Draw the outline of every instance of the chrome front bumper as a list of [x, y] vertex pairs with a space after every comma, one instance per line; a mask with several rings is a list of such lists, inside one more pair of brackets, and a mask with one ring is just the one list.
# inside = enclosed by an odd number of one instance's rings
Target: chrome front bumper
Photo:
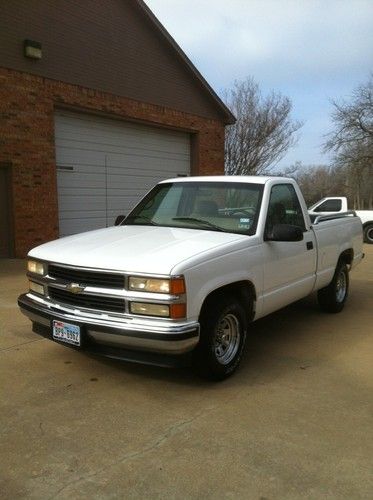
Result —
[[[96, 346], [94, 350], [99, 352], [98, 346], [109, 347], [111, 353], [115, 353], [115, 348], [168, 355], [180, 355], [190, 352], [197, 344], [199, 340], [199, 322], [175, 322], [144, 319], [98, 318], [93, 315], [88, 316], [72, 310], [68, 311], [50, 304], [43, 303], [32, 299], [29, 294], [23, 294], [18, 299], [18, 304], [22, 313], [28, 317], [34, 324], [44, 327], [45, 336], [52, 338], [51, 331], [51, 320], [56, 319], [81, 325], [84, 329], [84, 334], [88, 342], [86, 344]], [[117, 356], [111, 354], [110, 357], [128, 358], [125, 356]]]

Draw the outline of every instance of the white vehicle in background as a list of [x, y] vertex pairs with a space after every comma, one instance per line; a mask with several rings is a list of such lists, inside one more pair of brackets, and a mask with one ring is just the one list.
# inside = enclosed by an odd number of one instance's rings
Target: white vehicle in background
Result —
[[308, 210], [311, 220], [315, 220], [319, 216], [323, 216], [334, 215], [340, 213], [353, 212], [361, 219], [363, 226], [364, 242], [371, 244], [373, 244], [373, 210], [359, 210], [349, 211], [348, 206], [347, 197], [325, 197], [310, 207]]

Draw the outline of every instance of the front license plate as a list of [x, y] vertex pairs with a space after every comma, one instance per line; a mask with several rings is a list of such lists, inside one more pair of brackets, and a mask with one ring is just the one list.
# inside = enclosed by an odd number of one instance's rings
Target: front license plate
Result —
[[80, 326], [75, 325], [67, 323], [61, 321], [53, 320], [52, 331], [53, 329], [53, 338], [60, 341], [77, 346], [81, 346], [81, 335]]

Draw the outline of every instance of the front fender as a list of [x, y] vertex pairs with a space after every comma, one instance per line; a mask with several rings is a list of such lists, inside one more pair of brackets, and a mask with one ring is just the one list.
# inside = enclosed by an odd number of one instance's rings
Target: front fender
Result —
[[259, 246], [256, 246], [231, 252], [223, 256], [212, 258], [184, 271], [184, 275], [186, 280], [188, 320], [193, 320], [197, 321], [203, 304], [206, 299], [211, 293], [220, 288], [235, 283], [244, 281], [251, 283], [255, 290], [257, 298], [256, 311], [258, 313], [261, 307], [261, 293], [263, 282], [262, 260]]

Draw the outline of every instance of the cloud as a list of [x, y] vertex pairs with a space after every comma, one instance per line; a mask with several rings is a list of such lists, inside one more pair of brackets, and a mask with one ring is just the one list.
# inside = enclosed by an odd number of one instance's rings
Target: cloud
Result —
[[293, 72], [303, 75], [311, 75], [318, 71], [330, 73], [352, 69], [362, 64], [368, 65], [373, 59], [373, 2], [369, 0], [326, 0], [322, 1], [308, 0], [224, 0], [147, 0], [149, 5], [182, 47], [194, 59], [212, 67], [223, 59], [230, 73], [246, 71], [251, 68], [270, 75], [268, 64], [280, 70], [280, 76], [285, 77]]
[[[295, 114], [298, 118], [325, 125], [328, 112], [328, 97], [340, 97], [361, 82], [366, 80], [372, 68], [373, 56], [373, 0], [163, 0], [146, 0], [148, 5], [205, 77], [218, 93], [230, 86], [235, 79], [242, 79], [251, 75], [261, 84], [264, 90], [276, 89], [294, 99]], [[310, 135], [317, 136], [314, 129]], [[301, 151], [301, 142], [296, 150]]]

